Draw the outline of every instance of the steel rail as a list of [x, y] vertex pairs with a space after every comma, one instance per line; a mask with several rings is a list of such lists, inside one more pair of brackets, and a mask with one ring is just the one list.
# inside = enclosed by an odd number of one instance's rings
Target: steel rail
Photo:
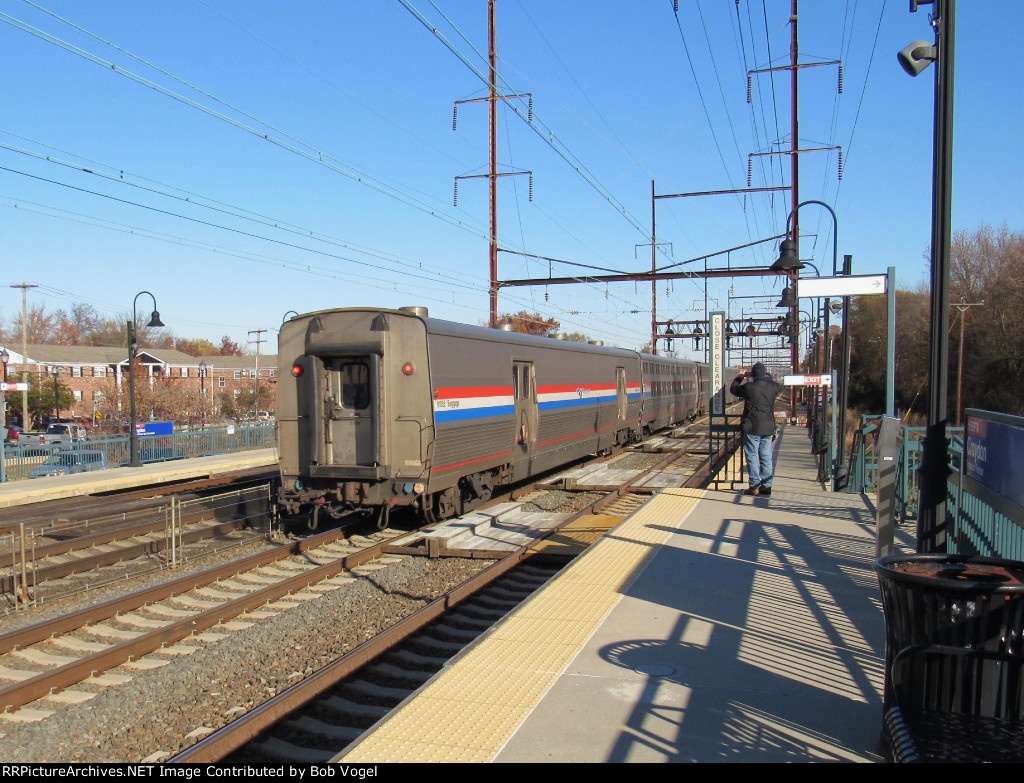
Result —
[[104, 602], [85, 610], [44, 621], [0, 635], [0, 654], [41, 642], [53, 636], [73, 631], [95, 622], [208, 585], [221, 579], [274, 562], [289, 556], [302, 554], [307, 551], [338, 539], [345, 534], [342, 529], [333, 529], [304, 540], [284, 545], [198, 573], [187, 575], [163, 584]]
[[171, 759], [166, 763], [198, 763], [219, 761], [322, 693], [330, 689], [365, 665], [408, 638], [428, 624], [500, 577], [533, 554], [524, 548], [516, 552], [506, 553], [502, 559], [371, 639], [222, 728]]
[[[222, 760], [304, 705], [412, 635], [528, 558], [539, 555], [531, 550], [537, 545], [535, 541], [511, 552], [489, 554], [500, 559], [480, 573], [348, 653], [170, 759], [167, 763], [212, 763]], [[674, 451], [617, 489], [577, 512], [540, 538], [548, 538], [578, 519], [597, 513], [631, 490], [636, 481], [685, 457], [694, 455], [681, 451]], [[701, 470], [706, 471], [709, 458], [703, 457]], [[696, 472], [683, 485], [688, 486]]]
[[[111, 647], [17, 683], [0, 689], [0, 709], [6, 712], [25, 705], [50, 693], [62, 690], [89, 677], [213, 627], [244, 612], [253, 610], [279, 598], [325, 580], [379, 556], [383, 542], [294, 576], [200, 612]], [[234, 567], [230, 573], [237, 573], [238, 569]]]
[[[78, 573], [94, 570], [120, 562], [159, 553], [171, 546], [166, 540], [153, 540], [83, 557], [75, 561], [32, 568], [24, 576], [28, 586], [34, 586]], [[38, 547], [34, 553], [34, 560], [83, 550], [93, 546], [115, 542], [126, 537], [133, 537], [159, 531], [167, 528], [166, 521], [161, 521], [119, 530]], [[247, 520], [240, 519], [185, 531], [176, 536], [181, 543], [189, 544], [219, 535], [228, 534], [245, 526]], [[13, 594], [18, 577], [14, 574], [0, 577], [0, 592]], [[13, 559], [18, 567], [21, 563], [20, 552], [15, 552]]]

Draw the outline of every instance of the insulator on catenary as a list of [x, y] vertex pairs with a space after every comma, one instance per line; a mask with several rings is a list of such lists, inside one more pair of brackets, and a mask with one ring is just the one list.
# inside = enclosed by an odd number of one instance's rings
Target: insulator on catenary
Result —
[[752, 76], [748, 72], [747, 79], [747, 93], [746, 100], [748, 104], [752, 102]]
[[843, 175], [843, 156], [842, 149], [838, 149], [838, 179], [842, 181]]
[[752, 184], [752, 156], [748, 156], [747, 186], [749, 188]]
[[457, 123], [457, 104], [453, 106], [453, 131], [457, 130], [456, 129]]
[[454, 191], [453, 206], [457, 206], [458, 196], [458, 181], [457, 178], [454, 182]]
[[838, 93], [841, 94], [843, 93], [843, 85], [844, 73], [842, 64], [839, 64], [838, 69]]
[[528, 101], [528, 122], [532, 123], [532, 119], [533, 99], [531, 95]]
[[532, 172], [529, 176], [529, 201], [533, 202], [534, 185]]

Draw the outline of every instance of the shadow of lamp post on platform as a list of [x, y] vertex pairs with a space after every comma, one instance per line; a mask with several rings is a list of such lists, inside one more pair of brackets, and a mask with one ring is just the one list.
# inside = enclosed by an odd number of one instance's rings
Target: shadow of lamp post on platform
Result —
[[144, 294], [150, 296], [153, 300], [154, 309], [147, 327], [161, 327], [165, 326], [160, 319], [154, 295], [147, 291], [142, 291], [136, 295], [133, 301], [132, 319], [128, 323], [130, 402], [130, 467], [140, 467], [142, 463], [139, 451], [138, 435], [136, 427], [137, 412], [136, 407], [136, 389], [135, 364], [138, 348], [136, 330], [136, 323], [137, 319], [136, 306], [138, 298]]

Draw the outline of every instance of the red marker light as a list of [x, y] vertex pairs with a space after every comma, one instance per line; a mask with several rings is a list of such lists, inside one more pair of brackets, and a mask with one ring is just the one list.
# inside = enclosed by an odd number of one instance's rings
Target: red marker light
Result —
[[408, 376], [413, 374], [415, 370], [414, 363], [408, 362], [403, 365], [402, 370], [403, 373]]
[[291, 372], [294, 377], [300, 377], [303, 373], [303, 367], [299, 364], [296, 363], [291, 369]]

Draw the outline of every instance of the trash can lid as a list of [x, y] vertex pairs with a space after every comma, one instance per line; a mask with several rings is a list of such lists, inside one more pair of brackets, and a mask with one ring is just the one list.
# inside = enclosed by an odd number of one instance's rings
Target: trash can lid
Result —
[[1007, 592], [1024, 592], [1024, 562], [1010, 560], [962, 555], [936, 554], [920, 554], [916, 555], [892, 555], [880, 558], [875, 562], [875, 568], [880, 576], [891, 579], [943, 587], [955, 590], [961, 586], [966, 590], [975, 590]]

